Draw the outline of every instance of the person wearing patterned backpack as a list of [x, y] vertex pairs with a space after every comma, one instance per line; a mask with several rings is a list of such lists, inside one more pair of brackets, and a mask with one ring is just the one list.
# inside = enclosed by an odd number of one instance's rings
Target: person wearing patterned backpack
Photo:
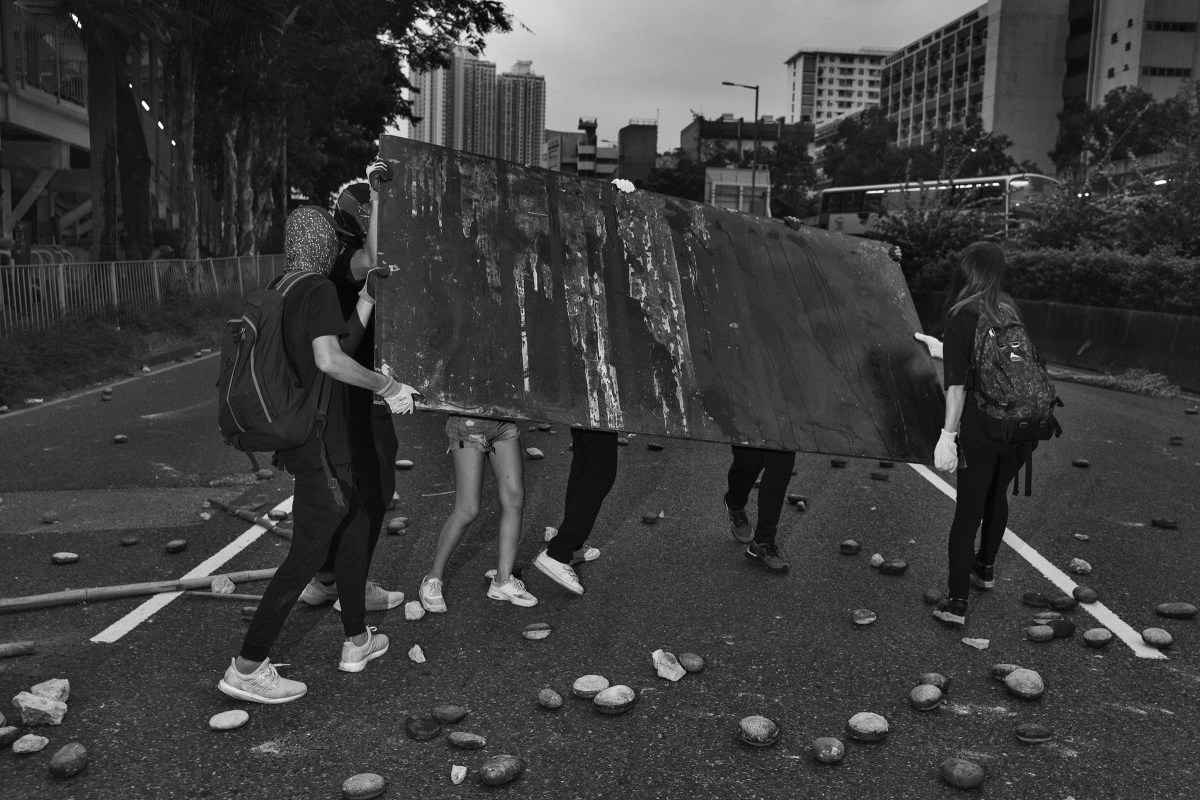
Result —
[[[945, 316], [943, 358], [946, 405], [943, 429], [935, 450], [935, 467], [944, 472], [958, 472], [956, 505], [948, 543], [948, 595], [933, 613], [938, 620], [951, 625], [965, 625], [970, 585], [985, 590], [995, 586], [994, 565], [1008, 520], [1007, 486], [1016, 481], [1021, 464], [1029, 465], [1036, 442], [1062, 432], [1052, 410], [1060, 404], [1041, 358], [1029, 338], [1014, 302], [1002, 289], [1006, 266], [1005, 255], [997, 244], [980, 241], [966, 247], [955, 264]], [[974, 537], [980, 532], [977, 550]]]

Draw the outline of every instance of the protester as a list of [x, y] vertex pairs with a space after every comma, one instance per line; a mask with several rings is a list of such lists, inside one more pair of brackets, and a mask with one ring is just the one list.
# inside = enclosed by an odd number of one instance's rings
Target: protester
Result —
[[[942, 353], [946, 399], [944, 425], [935, 450], [935, 467], [943, 472], [957, 472], [957, 499], [948, 542], [948, 597], [933, 611], [935, 618], [952, 625], [965, 625], [970, 584], [984, 590], [994, 587], [994, 565], [1008, 519], [1007, 487], [1017, 474], [1021, 462], [1017, 446], [988, 439], [975, 397], [973, 361], [976, 331], [981, 315], [998, 325], [1019, 321], [1019, 313], [1012, 299], [1002, 291], [1006, 266], [1004, 254], [999, 245], [978, 241], [964, 249], [955, 266], [947, 302]], [[936, 340], [922, 339], [934, 353]], [[976, 531], [981, 531], [977, 550], [975, 546]]]
[[[303, 386], [310, 392], [327, 383], [331, 388], [324, 428], [317, 426], [302, 446], [277, 453], [277, 461], [294, 475], [293, 536], [288, 554], [267, 587], [238, 653], [217, 686], [226, 695], [254, 702], [276, 704], [297, 700], [308, 691], [304, 683], [280, 677], [268, 655], [300, 593], [325, 559], [335, 533], [340, 532], [335, 576], [344, 591], [341, 613], [344, 638], [338, 669], [356, 673], [389, 650], [388, 638], [365, 626], [365, 588], [367, 565], [367, 520], [352, 475], [347, 414], [346, 383], [378, 392], [394, 413], [411, 413], [413, 389], [391, 377], [364, 368], [343, 352], [338, 340], [349, 332], [333, 286], [327, 279], [339, 247], [331, 216], [323, 209], [305, 205], [289, 215], [285, 232], [286, 271], [307, 270], [323, 277], [296, 282], [283, 301], [284, 354], [293, 364]], [[371, 314], [373, 281], [368, 280], [356, 310], [359, 324]], [[327, 480], [327, 466], [335, 477]]]
[[501, 512], [498, 539], [497, 571], [487, 590], [487, 597], [525, 607], [535, 606], [538, 601], [512, 573], [522, 526], [524, 499], [522, 451], [519, 429], [513, 422], [451, 414], [446, 423], [445, 432], [449, 440], [448, 452], [453, 460], [455, 479], [455, 497], [453, 509], [442, 526], [431, 569], [422, 581], [419, 592], [420, 603], [428, 611], [441, 614], [447, 610], [443, 594], [443, 575], [448, 562], [466, 530], [478, 515], [482, 494], [482, 484], [485, 460], [489, 461], [497, 481]]
[[[730, 532], [737, 541], [748, 545], [744, 554], [746, 558], [772, 572], [786, 572], [790, 566], [776, 542], [776, 529], [795, 462], [795, 452], [732, 445], [733, 460], [727, 475], [727, 491], [723, 497], [730, 524]], [[762, 477], [758, 495], [758, 519], [753, 528], [745, 510], [751, 489], [761, 473]]]
[[[385, 513], [396, 489], [395, 467], [398, 443], [390, 412], [385, 404], [377, 403], [371, 390], [349, 385], [346, 392], [352, 468], [356, 488], [368, 519], [367, 565], [369, 569], [382, 530]], [[356, 321], [355, 308], [362, 288], [370, 271], [377, 268], [377, 195], [380, 182], [392, 180], [390, 166], [382, 159], [377, 159], [367, 170], [368, 181], [351, 184], [339, 194], [333, 216], [341, 247], [329, 277], [336, 289], [343, 314], [353, 330]], [[335, 566], [340, 537], [335, 535], [325, 562], [300, 595], [300, 600], [311, 607], [333, 600], [335, 610], [340, 610]], [[353, 335], [342, 339], [342, 349], [368, 370], [374, 365], [374, 318], [371, 314], [355, 344]], [[369, 579], [365, 586], [366, 611], [386, 611], [404, 602], [404, 592], [386, 590]]]

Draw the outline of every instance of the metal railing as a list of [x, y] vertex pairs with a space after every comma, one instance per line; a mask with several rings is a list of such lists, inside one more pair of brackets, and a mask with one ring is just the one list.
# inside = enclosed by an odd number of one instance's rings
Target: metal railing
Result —
[[0, 266], [0, 336], [43, 332], [66, 320], [99, 317], [119, 322], [122, 313], [197, 297], [246, 293], [266, 284], [285, 269], [283, 255], [269, 255], [194, 260], [169, 260], [19, 265]]
[[66, 101], [85, 106], [87, 98], [87, 55], [79, 29], [68, 20], [49, 16], [29, 13], [19, 8], [12, 8], [15, 29], [5, 45], [13, 46], [15, 77], [26, 85], [46, 92]]

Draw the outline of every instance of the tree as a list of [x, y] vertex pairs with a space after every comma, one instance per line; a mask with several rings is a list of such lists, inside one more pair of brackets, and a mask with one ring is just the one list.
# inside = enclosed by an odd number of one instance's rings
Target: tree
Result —
[[1113, 161], [1120, 161], [1162, 152], [1175, 140], [1182, 136], [1190, 118], [1186, 101], [1181, 96], [1157, 102], [1153, 95], [1139, 87], [1120, 87], [1109, 92], [1100, 106], [1089, 109], [1082, 98], [1069, 98], [1059, 115], [1060, 132], [1050, 156], [1060, 171], [1069, 169], [1104, 168]]
[[847, 186], [904, 181], [908, 159], [900, 152], [895, 143], [897, 127], [895, 122], [888, 119], [881, 109], [874, 106], [843, 120], [838, 124], [836, 136], [825, 148], [823, 154], [824, 173], [834, 186]]
[[705, 165], [694, 160], [688, 152], [681, 148], [674, 151], [674, 166], [660, 168], [656, 166], [645, 179], [639, 183], [637, 188], [681, 199], [703, 202], [705, 186]]
[[772, 186], [771, 199], [771, 214], [775, 217], [795, 216], [804, 217], [812, 213], [813, 188], [816, 181], [816, 174], [806, 140], [793, 136], [780, 139], [773, 150], [763, 149], [759, 155], [759, 164], [769, 167]]

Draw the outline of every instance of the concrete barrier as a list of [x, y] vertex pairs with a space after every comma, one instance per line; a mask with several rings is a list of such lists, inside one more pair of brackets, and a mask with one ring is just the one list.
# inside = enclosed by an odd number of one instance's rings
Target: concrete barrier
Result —
[[[1200, 391], [1200, 317], [1095, 307], [1052, 302], [1018, 300], [1018, 305], [1031, 334], [1048, 362], [1106, 373], [1119, 373], [1132, 368], [1141, 368], [1166, 375], [1172, 382], [1189, 391]], [[945, 292], [913, 294], [913, 300], [925, 330], [940, 335]]]

